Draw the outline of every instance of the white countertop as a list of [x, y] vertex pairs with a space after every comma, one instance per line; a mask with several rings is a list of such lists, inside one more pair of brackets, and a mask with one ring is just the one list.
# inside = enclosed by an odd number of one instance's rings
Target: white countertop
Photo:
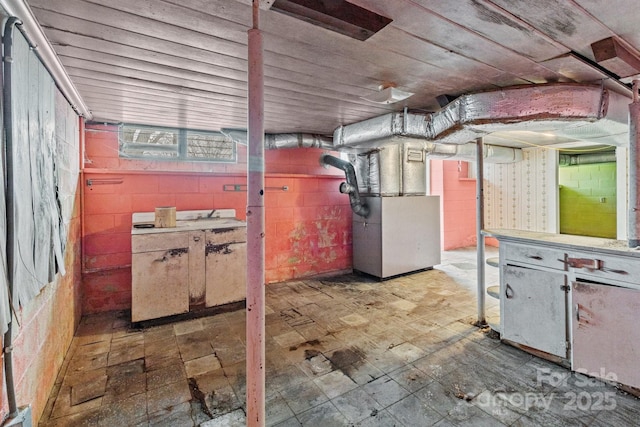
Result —
[[233, 228], [246, 227], [246, 222], [233, 218], [223, 218], [215, 219], [207, 218], [205, 219], [176, 221], [176, 227], [154, 228], [156, 227], [146, 228], [132, 228], [131, 234], [136, 235], [162, 233], [202, 230], [211, 230], [229, 228]]
[[[132, 216], [132, 235], [163, 233], [202, 230], [213, 230], [218, 229], [246, 227], [246, 222], [235, 218], [235, 209], [214, 209], [210, 210], [202, 210], [180, 211], [176, 212], [176, 227], [170, 227], [158, 228], [154, 227], [155, 212], [148, 212], [134, 213]], [[136, 226], [142, 227], [138, 229]]]
[[522, 242], [562, 248], [569, 248], [581, 251], [640, 257], [640, 248], [629, 248], [626, 241], [593, 237], [562, 234], [557, 234], [508, 229], [491, 229], [482, 231], [485, 236], [494, 237], [501, 241]]

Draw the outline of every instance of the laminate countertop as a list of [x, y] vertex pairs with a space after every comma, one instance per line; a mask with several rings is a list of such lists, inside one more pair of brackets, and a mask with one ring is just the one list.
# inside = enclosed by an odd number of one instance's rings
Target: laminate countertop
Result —
[[203, 230], [215, 230], [235, 228], [246, 227], [246, 222], [233, 218], [200, 218], [202, 219], [188, 220], [180, 220], [176, 221], [176, 227], [168, 227], [160, 228], [152, 227], [153, 223], [142, 223], [134, 224], [131, 233], [133, 235], [138, 235], [164, 233]]
[[594, 237], [563, 234], [546, 233], [521, 230], [507, 229], [488, 229], [481, 232], [486, 236], [495, 238], [499, 241], [504, 241], [516, 243], [535, 244], [552, 247], [561, 248], [593, 253], [606, 253], [614, 255], [636, 257], [640, 258], [640, 248], [629, 248], [627, 241]]

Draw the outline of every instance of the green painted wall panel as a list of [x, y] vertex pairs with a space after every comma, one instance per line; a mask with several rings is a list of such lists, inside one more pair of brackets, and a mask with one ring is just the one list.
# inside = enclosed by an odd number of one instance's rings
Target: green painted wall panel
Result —
[[600, 164], [580, 165], [559, 167], [560, 233], [609, 238], [616, 238], [617, 231], [616, 222], [616, 163], [601, 163]]

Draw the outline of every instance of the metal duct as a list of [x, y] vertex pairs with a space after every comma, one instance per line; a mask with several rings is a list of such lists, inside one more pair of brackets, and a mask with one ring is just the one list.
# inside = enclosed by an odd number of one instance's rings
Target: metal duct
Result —
[[293, 148], [332, 148], [332, 138], [314, 134], [289, 133], [287, 134], [265, 134], [265, 148], [270, 149]]
[[[451, 160], [462, 160], [475, 162], [477, 159], [477, 152], [476, 143], [469, 143], [460, 145], [446, 144], [427, 143], [425, 150], [427, 155], [432, 158], [446, 159]], [[521, 161], [523, 157], [521, 149], [515, 148], [483, 144], [483, 158], [486, 163], [513, 163]]]
[[606, 152], [604, 153], [596, 153], [574, 154], [559, 154], [559, 166], [568, 166], [589, 164], [604, 163], [616, 163], [616, 156], [615, 152]]
[[363, 217], [367, 217], [369, 213], [369, 207], [361, 200], [359, 192], [355, 170], [353, 166], [350, 162], [343, 160], [327, 154], [323, 154], [320, 158], [320, 163], [324, 165], [329, 165], [341, 169], [345, 172], [346, 182], [341, 183], [339, 190], [342, 194], [349, 194], [350, 204], [353, 212], [358, 215]]
[[338, 127], [334, 132], [333, 144], [335, 149], [352, 147], [363, 148], [373, 148], [386, 144], [401, 142], [408, 138], [451, 144], [464, 144], [493, 132], [515, 130], [542, 131], [575, 138], [579, 134], [581, 140], [587, 141], [607, 137], [609, 143], [624, 145], [628, 141], [627, 114], [621, 106], [624, 97], [599, 86], [579, 84], [560, 83], [554, 84], [519, 86], [488, 92], [461, 96], [437, 112], [428, 114], [394, 112], [353, 124]]
[[[323, 135], [304, 133], [282, 133], [280, 134], [265, 134], [264, 139], [266, 149], [299, 148], [325, 148], [334, 149], [332, 142], [332, 138]], [[238, 144], [247, 145], [247, 131], [240, 129], [221, 129], [221, 133], [230, 138]]]
[[[362, 153], [350, 154], [349, 159], [355, 168], [360, 194], [370, 196], [392, 196], [425, 195], [427, 190], [426, 185], [426, 161], [429, 157], [433, 158], [451, 160], [463, 160], [473, 162], [477, 162], [477, 152], [476, 143], [469, 143], [460, 145], [442, 144], [411, 140], [411, 142], [398, 143], [393, 145], [386, 145], [379, 148]], [[513, 163], [523, 160], [522, 150], [518, 148], [495, 146], [483, 144], [483, 159], [488, 163]]]

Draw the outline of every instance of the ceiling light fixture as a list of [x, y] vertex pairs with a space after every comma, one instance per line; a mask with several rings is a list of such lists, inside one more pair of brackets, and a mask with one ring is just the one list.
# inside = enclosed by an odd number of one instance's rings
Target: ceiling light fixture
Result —
[[402, 101], [414, 95], [414, 93], [405, 91], [398, 89], [394, 85], [380, 85], [378, 88], [378, 92], [366, 97], [362, 97], [360, 98], [370, 102], [382, 104], [390, 104]]

